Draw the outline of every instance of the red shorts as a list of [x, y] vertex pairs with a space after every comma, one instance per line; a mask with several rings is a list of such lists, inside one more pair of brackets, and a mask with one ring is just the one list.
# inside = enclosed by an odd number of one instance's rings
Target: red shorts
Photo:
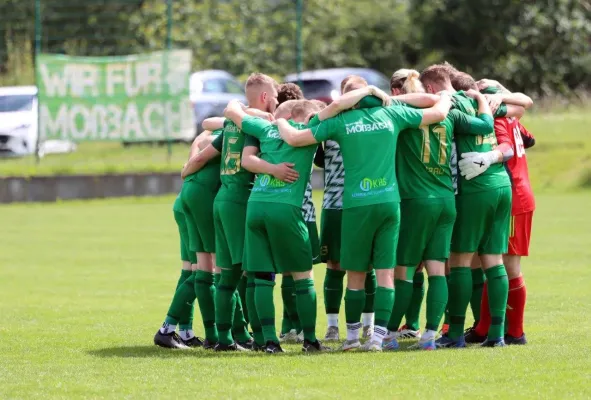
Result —
[[529, 247], [532, 227], [533, 211], [511, 216], [510, 223], [509, 241], [508, 248], [508, 255], [525, 256], [529, 256]]

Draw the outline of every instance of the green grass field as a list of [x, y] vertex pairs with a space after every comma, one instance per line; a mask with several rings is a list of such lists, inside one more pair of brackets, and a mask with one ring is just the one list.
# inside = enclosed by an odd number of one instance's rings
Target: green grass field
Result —
[[[171, 211], [173, 197], [1, 206], [0, 299], [0, 398], [130, 398], [257, 398], [261, 399], [419, 398], [591, 398], [591, 347], [584, 337], [591, 328], [589, 317], [591, 241], [591, 192], [576, 193], [539, 195], [530, 257], [524, 263], [529, 298], [526, 318], [527, 346], [498, 349], [475, 348], [429, 352], [402, 351], [381, 354], [343, 353], [310, 356], [301, 354], [298, 346], [288, 346], [289, 354], [274, 356], [259, 354], [216, 354], [202, 350], [169, 351], [155, 347], [151, 339], [165, 316], [180, 267], [177, 234]], [[322, 302], [323, 265], [316, 268], [319, 313], [318, 334], [323, 334], [326, 328]], [[194, 325], [201, 335], [199, 319]]]
[[[524, 123], [536, 137], [537, 145], [528, 151], [528, 156], [534, 189], [538, 192], [543, 191], [570, 190], [582, 187], [591, 187], [591, 135], [587, 127], [591, 125], [591, 112], [587, 109], [573, 109], [557, 112], [545, 112], [537, 111], [528, 113], [524, 119]], [[130, 172], [179, 171], [186, 160], [188, 153], [188, 146], [184, 144], [171, 145], [172, 152], [169, 160], [166, 146], [158, 146], [142, 145], [125, 148], [119, 143], [96, 143], [88, 142], [79, 144], [78, 151], [70, 154], [48, 155], [37, 165], [34, 156], [17, 159], [0, 159], [0, 176], [23, 176], [69, 174], [96, 174]]]

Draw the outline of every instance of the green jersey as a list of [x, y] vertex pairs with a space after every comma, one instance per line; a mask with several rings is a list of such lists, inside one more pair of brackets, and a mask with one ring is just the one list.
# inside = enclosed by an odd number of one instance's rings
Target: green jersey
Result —
[[235, 124], [230, 120], [226, 120], [224, 124], [223, 132], [214, 140], [212, 144], [221, 154], [220, 174], [221, 186], [215, 200], [228, 201], [239, 203], [247, 203], [253, 179], [253, 174], [242, 167], [241, 162], [242, 152], [245, 140], [245, 136]]
[[345, 183], [343, 205], [343, 209], [389, 202], [399, 202], [400, 198], [394, 165], [398, 135], [402, 130], [410, 128], [418, 128], [422, 119], [422, 111], [400, 106], [395, 106], [357, 109], [344, 112], [333, 118], [320, 122], [316, 116], [310, 123], [312, 133], [317, 141], [335, 140], [339, 145], [342, 153], [345, 172]]
[[[190, 175], [185, 178], [185, 181], [192, 181], [203, 185], [207, 187], [212, 189], [213, 191], [217, 191], [220, 185], [220, 163], [221, 157], [217, 156], [212, 159], [200, 170], [195, 173]], [[214, 137], [218, 137], [222, 133], [222, 129], [212, 131], [211, 135]]]
[[454, 191], [450, 162], [452, 151], [453, 134], [478, 135], [488, 134], [493, 127], [493, 120], [487, 114], [476, 117], [470, 116], [457, 110], [451, 110], [444, 121], [417, 129], [410, 129], [403, 131], [399, 137], [396, 162], [397, 175], [402, 199], [429, 198], [454, 198]]
[[[458, 194], [474, 193], [511, 185], [509, 177], [502, 163], [496, 163], [491, 165], [484, 173], [470, 180], [460, 177], [458, 183]], [[471, 152], [477, 152], [482, 153], [494, 150], [497, 145], [494, 129], [490, 129], [489, 134], [475, 135], [468, 135], [462, 132], [455, 132], [456, 151], [458, 160], [461, 159], [461, 154]], [[462, 91], [456, 93], [452, 96], [453, 102], [453, 107], [471, 116], [475, 116], [478, 105], [476, 100], [469, 97]], [[505, 116], [507, 111], [506, 105], [502, 105], [497, 111], [494, 116], [495, 118]]]
[[[283, 162], [289, 162], [294, 164], [294, 168], [300, 175], [299, 179], [292, 183], [286, 183], [268, 174], [257, 174], [249, 201], [256, 202], [269, 202], [289, 204], [301, 208], [303, 203], [304, 196], [309, 178], [314, 156], [317, 148], [316, 144], [303, 147], [291, 147], [281, 139], [277, 126], [261, 118], [248, 116], [243, 119], [242, 131], [253, 138], [247, 137], [246, 145], [260, 145], [260, 158], [272, 164], [279, 164]], [[305, 129], [304, 125], [289, 121], [290, 124], [298, 129]]]

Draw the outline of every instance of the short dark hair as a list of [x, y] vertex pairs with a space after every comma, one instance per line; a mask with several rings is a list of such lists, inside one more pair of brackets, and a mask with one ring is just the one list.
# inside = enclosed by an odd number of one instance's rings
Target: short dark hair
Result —
[[457, 71], [452, 73], [450, 78], [452, 86], [455, 90], [459, 90], [466, 91], [472, 89], [479, 90], [473, 77], [465, 72]]
[[419, 78], [423, 84], [425, 86], [432, 83], [445, 84], [450, 78], [452, 70], [449, 65], [441, 64], [436, 64], [428, 67], [422, 71]]
[[302, 91], [298, 85], [294, 83], [284, 83], [279, 85], [278, 90], [278, 94], [277, 98], [279, 105], [289, 100], [300, 100], [305, 98]]

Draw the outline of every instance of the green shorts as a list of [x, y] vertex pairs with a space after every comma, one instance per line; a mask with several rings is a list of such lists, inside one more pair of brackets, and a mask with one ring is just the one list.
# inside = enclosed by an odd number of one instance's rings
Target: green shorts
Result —
[[312, 269], [312, 255], [307, 226], [303, 219], [301, 208], [289, 204], [262, 202], [249, 202], [247, 211], [245, 248], [246, 256], [245, 268], [250, 272], [269, 272], [273, 273], [294, 272], [304, 272]]
[[243, 263], [243, 252], [245, 244], [245, 234], [246, 212], [247, 208], [246, 204], [223, 200], [214, 202], [214, 219], [215, 231], [216, 253], [216, 265], [221, 268], [230, 269], [235, 266]]
[[456, 197], [457, 218], [454, 226], [451, 247], [451, 251], [457, 253], [468, 253], [477, 252], [481, 254], [506, 254], [508, 247], [512, 196], [511, 187], [507, 186], [487, 191], [460, 195]]
[[405, 199], [401, 201], [400, 206], [401, 217], [400, 232], [397, 250], [397, 264], [401, 266], [417, 266], [421, 261], [430, 260], [444, 261], [449, 257], [451, 240], [456, 214], [455, 197], [431, 199], [427, 198], [413, 199]]
[[192, 181], [188, 181], [183, 184], [181, 191], [181, 198], [183, 207], [183, 211], [186, 217], [189, 236], [189, 249], [194, 252], [216, 253], [213, 211], [213, 205], [216, 193], [210, 189], [198, 183]]
[[396, 267], [396, 251], [399, 233], [400, 217], [400, 202], [390, 202], [378, 204], [351, 208], [343, 210], [342, 231], [341, 269], [360, 272], [368, 272], [370, 264], [376, 269], [388, 269]]
[[178, 229], [180, 238], [180, 252], [181, 260], [184, 261], [190, 262], [193, 264], [197, 264], [196, 253], [189, 250], [189, 235], [186, 220], [184, 213], [180, 211], [174, 210], [174, 217], [177, 224]]
[[340, 262], [341, 242], [341, 232], [343, 209], [322, 209], [321, 218], [320, 249], [321, 258], [322, 262], [326, 262], [331, 261], [336, 262]]
[[317, 225], [315, 221], [310, 221], [305, 223], [308, 229], [309, 239], [309, 244], [311, 249], [312, 259], [313, 264], [317, 264], [322, 262], [320, 255], [320, 245], [319, 240], [318, 229]]

